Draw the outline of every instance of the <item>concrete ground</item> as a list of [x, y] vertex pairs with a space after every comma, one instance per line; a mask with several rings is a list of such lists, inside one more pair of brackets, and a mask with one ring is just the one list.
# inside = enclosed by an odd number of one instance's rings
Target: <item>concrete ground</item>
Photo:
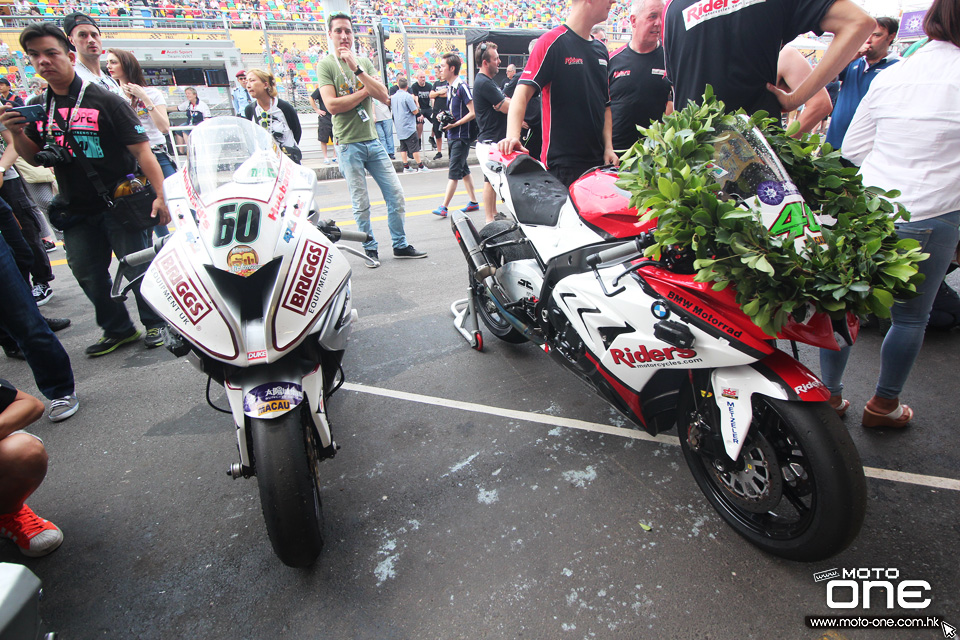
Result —
[[[484, 353], [471, 350], [452, 326], [449, 304], [465, 294], [466, 268], [447, 221], [431, 215], [446, 184], [445, 172], [400, 176], [407, 196], [407, 233], [411, 243], [430, 254], [425, 260], [393, 260], [381, 201], [373, 206], [383, 267], [371, 271], [352, 255], [354, 300], [360, 316], [343, 363], [348, 383], [330, 400], [329, 411], [341, 452], [323, 465], [326, 547], [311, 570], [290, 570], [274, 557], [264, 528], [255, 479], [232, 481], [224, 472], [238, 458], [231, 419], [206, 406], [203, 375], [163, 349], [147, 350], [137, 343], [99, 359], [86, 359], [82, 349], [100, 336], [89, 304], [56, 251], [55, 297], [42, 310], [46, 315], [71, 317], [74, 325], [58, 334], [72, 358], [82, 406], [66, 423], [39, 422], [31, 429], [45, 440], [51, 459], [47, 479], [29, 504], [64, 530], [65, 543], [50, 557], [25, 560], [11, 543], [0, 544], [0, 561], [26, 563], [45, 583], [41, 615], [64, 638], [798, 638], [938, 638], [941, 629], [811, 629], [803, 623], [807, 615], [829, 615], [825, 585], [813, 573], [831, 569], [896, 568], [901, 579], [928, 580], [930, 605], [920, 611], [878, 606], [839, 611], [848, 614], [937, 615], [957, 627], [960, 622], [957, 504], [960, 487], [956, 382], [960, 334], [930, 334], [903, 396], [918, 413], [911, 427], [901, 432], [863, 430], [857, 418], [875, 383], [880, 335], [867, 329], [853, 352], [845, 387], [854, 406], [846, 422], [868, 470], [869, 504], [863, 530], [850, 548], [828, 561], [802, 565], [765, 555], [737, 536], [710, 507], [691, 478], [672, 433], [652, 441], [629, 427], [608, 405], [533, 346], [502, 343], [488, 333]], [[321, 184], [323, 215], [352, 224], [349, 199], [342, 179]], [[30, 393], [38, 394], [26, 363], [0, 358], [0, 374]], [[803, 348], [802, 361], [817, 371], [815, 351]], [[214, 402], [224, 407], [223, 391], [213, 388]], [[371, 200], [380, 197], [371, 180]]]

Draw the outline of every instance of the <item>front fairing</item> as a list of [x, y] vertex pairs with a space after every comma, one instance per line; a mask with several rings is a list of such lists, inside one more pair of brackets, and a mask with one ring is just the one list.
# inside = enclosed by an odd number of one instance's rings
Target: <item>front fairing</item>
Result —
[[[164, 182], [165, 197], [178, 230], [152, 262], [140, 288], [144, 298], [185, 338], [215, 359], [242, 366], [273, 362], [286, 355], [311, 334], [349, 314], [349, 265], [332, 243], [309, 222], [308, 215], [314, 207], [315, 175], [278, 153], [268, 158], [260, 134], [263, 130], [240, 118], [218, 118], [193, 130], [187, 166]], [[239, 156], [241, 149], [252, 154], [246, 159]]]

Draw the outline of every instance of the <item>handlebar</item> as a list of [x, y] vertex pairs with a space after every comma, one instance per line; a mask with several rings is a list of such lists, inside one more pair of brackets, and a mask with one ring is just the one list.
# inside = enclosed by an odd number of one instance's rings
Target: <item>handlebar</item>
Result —
[[151, 262], [152, 260], [158, 253], [160, 246], [152, 246], [145, 249], [125, 255], [120, 261], [121, 265], [134, 267]]
[[615, 263], [633, 255], [642, 254], [646, 247], [651, 245], [655, 241], [652, 234], [648, 232], [645, 232], [636, 238], [617, 246], [599, 252], [591, 255], [586, 258], [586, 263], [591, 267], [595, 267], [600, 264]]
[[363, 243], [373, 240], [371, 234], [358, 231], [345, 230], [338, 227], [332, 219], [318, 223], [317, 228], [333, 242], [337, 242], [343, 240]]

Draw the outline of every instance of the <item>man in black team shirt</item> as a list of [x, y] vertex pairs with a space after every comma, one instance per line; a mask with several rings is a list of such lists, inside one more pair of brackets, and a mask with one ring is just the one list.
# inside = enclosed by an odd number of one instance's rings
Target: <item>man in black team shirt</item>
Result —
[[[477, 159], [482, 163], [487, 159], [490, 150], [506, 135], [506, 117], [511, 99], [506, 97], [493, 79], [498, 73], [500, 60], [496, 43], [484, 42], [477, 46], [475, 59], [480, 62], [480, 70], [476, 77], [473, 90], [474, 104], [479, 130], [476, 148]], [[484, 187], [483, 200], [486, 222], [492, 222], [496, 214], [496, 196], [492, 186], [484, 174]]]
[[565, 23], [540, 37], [525, 67], [510, 106], [506, 138], [499, 143], [500, 152], [506, 154], [519, 150], [527, 151], [520, 143], [521, 128], [527, 103], [535, 92], [542, 91], [542, 119], [543, 137], [541, 159], [553, 175], [568, 186], [589, 168], [604, 164], [618, 164], [618, 158], [612, 147], [612, 120], [607, 73], [608, 53], [605, 45], [591, 37], [590, 32], [593, 26], [606, 20], [614, 0], [572, 0], [571, 10]]
[[448, 103], [447, 91], [448, 87], [448, 83], [440, 76], [440, 68], [438, 64], [436, 68], [437, 79], [433, 84], [433, 91], [431, 91], [430, 96], [433, 100], [432, 113], [433, 111], [432, 124], [432, 133], [430, 137], [431, 145], [438, 151], [433, 159], [437, 160], [442, 157], [443, 135], [442, 126], [438, 119], [438, 115], [447, 109]]
[[[715, 94], [732, 111], [742, 107], [749, 113], [764, 110], [773, 115], [794, 110], [808, 100], [831, 79], [837, 75], [853, 57], [873, 28], [875, 21], [849, 0], [670, 0], [665, 11], [663, 44], [668, 79], [673, 83], [675, 108], [684, 108], [690, 99], [700, 103], [706, 84], [712, 85]], [[782, 46], [807, 31], [834, 33], [834, 38], [813, 73], [790, 92], [776, 88], [778, 54]]]
[[432, 110], [430, 100], [430, 95], [433, 89], [433, 85], [426, 81], [426, 73], [422, 70], [417, 72], [416, 78], [416, 82], [410, 85], [408, 91], [417, 99], [420, 112], [417, 117], [417, 132], [418, 140], [422, 141], [422, 135], [424, 127], [424, 123], [430, 119], [432, 115]]
[[662, 14], [665, 6], [661, 0], [634, 0], [629, 18], [632, 30], [631, 41], [611, 54], [609, 65], [609, 79], [611, 106], [613, 121], [612, 142], [615, 150], [624, 151], [637, 142], [639, 136], [637, 126], [648, 127], [651, 123], [672, 112], [671, 87], [665, 76], [664, 53], [659, 41], [662, 29]]

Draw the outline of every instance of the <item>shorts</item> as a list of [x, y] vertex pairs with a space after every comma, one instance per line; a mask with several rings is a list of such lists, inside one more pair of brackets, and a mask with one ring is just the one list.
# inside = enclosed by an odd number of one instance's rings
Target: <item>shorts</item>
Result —
[[[497, 149], [497, 141], [486, 141], [482, 142], [478, 141], [476, 145], [476, 154], [478, 161], [482, 168], [490, 152]], [[484, 181], [488, 183], [490, 182], [485, 172], [483, 171]]]
[[323, 143], [330, 143], [332, 139], [333, 128], [332, 121], [332, 117], [328, 115], [329, 116], [318, 116], [318, 140]]
[[432, 108], [421, 108], [419, 115], [423, 116], [425, 121], [432, 121], [433, 112]]
[[421, 149], [421, 143], [420, 138], [415, 131], [412, 135], [405, 139], [401, 140], [398, 148], [398, 152], [411, 154], [418, 153]]
[[34, 438], [43, 444], [43, 440], [38, 436], [32, 433], [28, 432], [24, 430], [18, 430], [8, 434], [11, 435], [22, 434], [30, 436]]
[[469, 139], [450, 139], [448, 143], [448, 153], [449, 161], [448, 178], [452, 180], [460, 180], [471, 174], [467, 163], [470, 143]]

